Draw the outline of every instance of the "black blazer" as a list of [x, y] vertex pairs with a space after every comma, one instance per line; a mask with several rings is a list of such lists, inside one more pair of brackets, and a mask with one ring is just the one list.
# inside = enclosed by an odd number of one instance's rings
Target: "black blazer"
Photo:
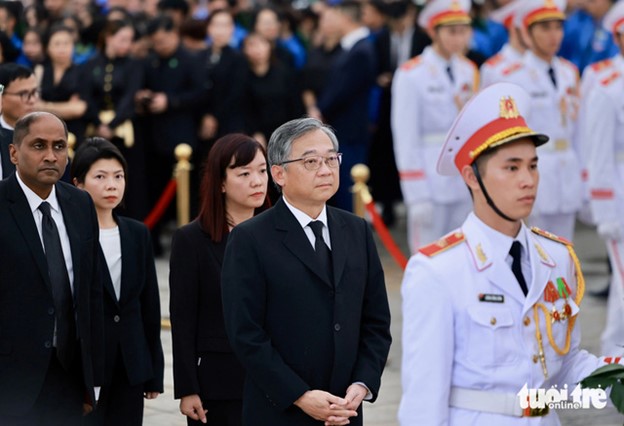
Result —
[[110, 275], [103, 252], [99, 251], [104, 291], [104, 323], [106, 358], [106, 380], [112, 379], [114, 362], [120, 352], [130, 385], [144, 384], [144, 392], [163, 392], [164, 359], [160, 336], [160, 325], [161, 321], [159, 293], [151, 241], [149, 231], [144, 224], [129, 218], [114, 216], [119, 228], [121, 244], [122, 268], [120, 301], [116, 298]]
[[2, 166], [2, 176], [0, 176], [0, 180], [5, 178], [12, 174], [15, 169], [15, 165], [11, 162], [10, 157], [9, 146], [12, 142], [13, 132], [0, 127], [0, 158]]
[[366, 145], [369, 139], [368, 130], [369, 112], [370, 96], [378, 71], [378, 64], [374, 45], [370, 38], [359, 40], [348, 52], [339, 52], [329, 73], [330, 77], [324, 89], [321, 93], [318, 102], [318, 106], [324, 118], [335, 130], [341, 145]]
[[207, 82], [200, 59], [180, 46], [170, 58], [162, 58], [152, 52], [144, 59], [142, 70], [143, 88], [158, 92], [164, 92], [168, 99], [167, 110], [160, 114], [150, 114], [143, 117], [140, 121], [145, 127], [146, 144], [157, 152], [164, 155], [172, 155], [175, 148], [179, 143], [185, 142], [195, 147], [197, 136], [198, 114], [207, 95]]
[[[234, 350], [247, 372], [243, 401], [243, 424], [258, 426], [321, 425], [292, 404], [307, 390], [318, 389], [343, 397], [351, 383], [364, 382], [376, 399], [390, 344], [390, 316], [383, 272], [370, 229], [366, 221], [342, 210], [327, 206], [332, 251], [334, 286], [325, 273], [319, 269], [315, 252], [299, 223], [281, 199], [273, 208], [235, 227], [231, 233], [225, 255], [222, 276], [222, 287], [226, 329]], [[352, 425], [363, 425], [361, 410], [360, 415], [350, 419]]]
[[[55, 320], [52, 297], [45, 255], [32, 212], [14, 174], [0, 183], [0, 378], [0, 415], [13, 415], [27, 411], [31, 408], [40, 392], [52, 354], [52, 340]], [[104, 360], [102, 314], [102, 288], [98, 268], [98, 223], [93, 203], [87, 193], [60, 181], [56, 186], [57, 197], [61, 207], [70, 242], [73, 266], [73, 294], [85, 392], [94, 401], [93, 385], [101, 385]]]
[[173, 237], [170, 261], [170, 314], [172, 326], [174, 382], [174, 397], [179, 398], [197, 393], [205, 400], [241, 400], [244, 378], [244, 370], [233, 353], [225, 331], [221, 298], [221, 270], [226, 244], [226, 238], [216, 244], [201, 228], [199, 222], [195, 220], [177, 230]]

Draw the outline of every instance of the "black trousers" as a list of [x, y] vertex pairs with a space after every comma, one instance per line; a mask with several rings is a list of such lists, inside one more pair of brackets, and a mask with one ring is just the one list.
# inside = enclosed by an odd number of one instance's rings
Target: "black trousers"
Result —
[[118, 352], [113, 370], [113, 375], [108, 384], [102, 387], [96, 410], [87, 416], [85, 424], [91, 426], [101, 426], [105, 425], [116, 426], [141, 426], [143, 421], [144, 399], [144, 386], [142, 383], [137, 385], [131, 385], [128, 381], [126, 370], [120, 352]]
[[[208, 410], [206, 415], [207, 419], [207, 425], [218, 426], [242, 426], [242, 400], [226, 400], [222, 401], [212, 400], [202, 400], [203, 407]], [[204, 425], [203, 423], [191, 419], [187, 417], [188, 426], [195, 426]]]
[[40, 393], [31, 410], [18, 416], [0, 416], [0, 425], [5, 426], [74, 426], [83, 425], [83, 417], [82, 413], [85, 396], [85, 391], [82, 376], [80, 357], [77, 357], [69, 372], [65, 370], [58, 361], [55, 350], [53, 351], [47, 373]]

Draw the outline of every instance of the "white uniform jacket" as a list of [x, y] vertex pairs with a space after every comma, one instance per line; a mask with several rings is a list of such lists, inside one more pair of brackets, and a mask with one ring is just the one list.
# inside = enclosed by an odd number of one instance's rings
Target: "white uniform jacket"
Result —
[[[438, 55], [431, 47], [427, 47], [421, 55], [410, 60], [401, 66], [395, 74], [392, 87], [392, 109], [391, 117], [395, 156], [400, 176], [403, 198], [408, 205], [426, 201], [444, 204], [467, 200], [469, 196], [461, 177], [440, 176], [436, 171], [437, 161], [446, 135], [463, 104], [472, 96], [478, 86], [478, 71], [473, 63], [463, 57], [455, 56], [448, 62]], [[454, 79], [454, 83], [450, 80], [446, 68], [450, 65]]]
[[[619, 55], [613, 58], [603, 60], [592, 64], [584, 69], [580, 86], [580, 104], [576, 135], [576, 145], [579, 149], [581, 162], [586, 171], [583, 176], [588, 180], [589, 160], [591, 145], [594, 138], [586, 139], [587, 131], [584, 126], [587, 124], [587, 114], [593, 115], [593, 107], [589, 102], [590, 95], [595, 88], [600, 86], [602, 81], [610, 76], [616, 70], [620, 70], [624, 69], [624, 58]], [[586, 190], [585, 199], [589, 201], [590, 197], [590, 189], [588, 184]]]
[[497, 54], [488, 59], [480, 68], [480, 73], [481, 87], [483, 88], [496, 82], [504, 81], [504, 77], [503, 72], [512, 64], [522, 60], [523, 55], [507, 43], [506, 43]]
[[[434, 425], [478, 426], [483, 425], [559, 425], [556, 413], [552, 412], [544, 417], [518, 417], [457, 408], [449, 406], [451, 388], [455, 387], [516, 395], [526, 383], [528, 388], [549, 388], [554, 384], [567, 384], [571, 392], [577, 382], [604, 364], [603, 360], [579, 349], [580, 329], [576, 324], [571, 335], [571, 350], [564, 356], [558, 355], [549, 342], [544, 314], [539, 310], [539, 325], [542, 335], [548, 379], [544, 375], [540, 360], [533, 306], [538, 302], [551, 309], [552, 303], [545, 301], [544, 293], [548, 283], [564, 277], [572, 293], [569, 299], [572, 317], [580, 310], [573, 300], [577, 290], [575, 268], [566, 244], [535, 234], [523, 225], [524, 240], [528, 247], [527, 272], [528, 296], [524, 296], [505, 258], [513, 240], [489, 228], [471, 213], [461, 228], [439, 242], [439, 253], [427, 256], [420, 252], [409, 260], [402, 285], [403, 309], [403, 341], [402, 380], [403, 394], [399, 410], [399, 418], [401, 426]], [[552, 335], [557, 345], [564, 348], [569, 320], [552, 323]], [[506, 239], [510, 245], [501, 249], [500, 242]], [[565, 300], [559, 299], [555, 303], [559, 309]]]
[[579, 210], [582, 204], [582, 169], [576, 149], [573, 145], [579, 106], [579, 78], [577, 69], [573, 64], [563, 58], [555, 57], [552, 63], [558, 86], [555, 88], [548, 74], [549, 65], [529, 51], [523, 56], [523, 62], [509, 69], [504, 81], [515, 83], [526, 89], [530, 94], [532, 99], [530, 111], [525, 118], [530, 128], [537, 132], [548, 135], [551, 140], [538, 148], [540, 180], [536, 202], [533, 212], [537, 215], [544, 214], [560, 214], [573, 213]]
[[582, 126], [583, 132], [583, 138], [588, 145], [588, 162], [592, 215], [596, 223], [613, 222], [619, 221], [624, 227], [624, 59], [620, 55], [612, 68], [596, 83], [594, 88], [588, 94], [586, 101], [589, 106], [584, 112]]

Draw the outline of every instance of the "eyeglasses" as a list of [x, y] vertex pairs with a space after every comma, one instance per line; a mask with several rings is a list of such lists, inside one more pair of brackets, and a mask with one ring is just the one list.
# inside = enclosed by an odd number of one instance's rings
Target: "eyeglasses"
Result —
[[4, 85], [0, 84], [0, 95], [3, 93], [4, 89]]
[[284, 161], [280, 164], [282, 165], [295, 162], [302, 161], [305, 168], [310, 171], [315, 171], [320, 169], [323, 162], [330, 168], [337, 168], [341, 163], [342, 153], [336, 153], [327, 157], [319, 156], [308, 156], [296, 159]]
[[31, 100], [33, 98], [38, 99], [40, 95], [40, 90], [38, 89], [34, 89], [30, 91], [24, 90], [26, 91], [14, 92], [3, 92], [2, 94], [6, 95], [19, 96], [21, 101], [23, 102], [27, 102]]

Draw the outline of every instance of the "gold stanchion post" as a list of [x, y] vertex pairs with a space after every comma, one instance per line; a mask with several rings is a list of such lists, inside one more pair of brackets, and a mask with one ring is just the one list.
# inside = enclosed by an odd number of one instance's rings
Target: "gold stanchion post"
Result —
[[75, 154], [76, 142], [76, 138], [74, 134], [70, 132], [68, 132], [68, 136], [67, 140], [68, 146], [68, 154], [69, 158], [73, 160], [74, 154]]
[[372, 199], [367, 185], [370, 175], [369, 167], [364, 164], [357, 164], [351, 168], [351, 176], [354, 183], [351, 190], [353, 194], [353, 203], [354, 213], [360, 217], [365, 217], [365, 205], [369, 203]]
[[178, 226], [182, 226], [190, 222], [190, 173], [191, 167], [190, 159], [192, 155], [192, 147], [187, 144], [183, 143], [176, 146], [174, 153], [177, 160], [174, 175], [177, 182], [177, 190], [176, 194], [177, 204], [177, 212]]

